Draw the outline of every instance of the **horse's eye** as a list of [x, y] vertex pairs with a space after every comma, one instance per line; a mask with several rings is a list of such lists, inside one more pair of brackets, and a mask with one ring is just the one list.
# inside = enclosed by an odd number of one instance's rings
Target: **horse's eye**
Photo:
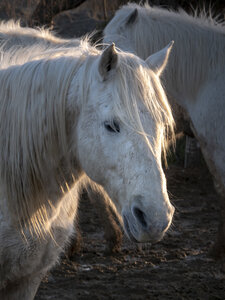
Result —
[[120, 132], [120, 128], [119, 124], [115, 121], [111, 122], [106, 121], [105, 123], [104, 121], [104, 125], [107, 131], [115, 133], [119, 133]]

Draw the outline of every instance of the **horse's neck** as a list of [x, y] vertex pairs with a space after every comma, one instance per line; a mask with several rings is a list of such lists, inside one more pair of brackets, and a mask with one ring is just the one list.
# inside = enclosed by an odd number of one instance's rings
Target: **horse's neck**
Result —
[[[213, 26], [201, 24], [193, 19], [193, 23], [189, 20], [185, 20], [185, 15], [183, 22], [182, 17], [174, 18], [168, 12], [168, 19], [163, 13], [162, 15], [158, 14], [155, 16], [145, 16], [150, 20], [149, 27], [151, 30], [151, 34], [147, 34], [150, 42], [146, 43], [145, 37], [143, 43], [149, 45], [151, 54], [168, 44], [171, 40], [175, 40], [175, 42], [169, 61], [168, 65], [163, 76], [165, 86], [169, 94], [181, 103], [190, 99], [194, 100], [198, 93], [201, 86], [205, 84], [206, 81], [220, 73], [223, 68], [224, 71], [225, 61], [224, 51], [225, 47], [225, 36], [222, 31]], [[139, 52], [144, 51], [139, 48]]]

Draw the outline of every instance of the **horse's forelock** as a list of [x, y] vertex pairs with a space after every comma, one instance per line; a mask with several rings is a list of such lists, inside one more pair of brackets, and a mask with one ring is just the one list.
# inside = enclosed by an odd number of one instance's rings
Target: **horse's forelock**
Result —
[[[138, 110], [137, 99], [141, 100], [157, 126], [164, 128], [163, 132], [164, 132], [162, 140], [162, 148], [164, 155], [166, 152], [169, 138], [174, 142], [174, 122], [171, 110], [168, 101], [158, 77], [142, 62], [131, 54], [121, 54], [120, 64], [117, 73], [117, 83], [120, 88], [114, 89], [118, 92], [117, 97], [113, 97], [118, 101], [115, 106], [116, 112], [120, 117], [121, 120], [134, 129], [134, 130], [147, 137], [148, 135], [143, 128]], [[153, 149], [150, 150], [154, 153]], [[120, 113], [122, 110], [123, 114]]]

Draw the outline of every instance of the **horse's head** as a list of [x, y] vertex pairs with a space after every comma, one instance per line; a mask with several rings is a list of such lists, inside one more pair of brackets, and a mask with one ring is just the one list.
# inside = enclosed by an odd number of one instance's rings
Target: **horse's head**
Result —
[[102, 185], [112, 199], [123, 218], [125, 231], [130, 238], [137, 242], [157, 241], [161, 239], [171, 224], [174, 209], [169, 200], [166, 187], [166, 182], [161, 163], [161, 155], [165, 147], [166, 132], [169, 126], [173, 130], [173, 118], [164, 93], [159, 81], [158, 75], [165, 65], [170, 48], [162, 50], [144, 61], [131, 54], [116, 51], [114, 44], [107, 48], [94, 61], [89, 72], [89, 76], [83, 87], [79, 87], [86, 96], [79, 113], [76, 135], [78, 156], [81, 167], [92, 180]]
[[[165, 46], [168, 42], [169, 37], [165, 39], [162, 38], [163, 34], [162, 33], [163, 29], [157, 29], [157, 24], [160, 24], [155, 19], [155, 13], [154, 13], [156, 9], [151, 7], [147, 4], [143, 5], [139, 5], [135, 3], [130, 3], [123, 6], [117, 11], [115, 15], [107, 25], [104, 30], [104, 43], [109, 44], [114, 42], [118, 48], [135, 54], [143, 59], [145, 59], [151, 54], [159, 50], [165, 43]], [[162, 13], [160, 11], [159, 15]]]

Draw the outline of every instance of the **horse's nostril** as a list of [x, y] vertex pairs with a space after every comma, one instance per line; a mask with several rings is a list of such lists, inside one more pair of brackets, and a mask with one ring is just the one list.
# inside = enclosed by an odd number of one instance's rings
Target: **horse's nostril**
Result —
[[133, 208], [133, 213], [135, 217], [145, 230], [146, 229], [147, 229], [148, 226], [146, 220], [146, 216], [144, 212], [138, 208], [136, 207]]

